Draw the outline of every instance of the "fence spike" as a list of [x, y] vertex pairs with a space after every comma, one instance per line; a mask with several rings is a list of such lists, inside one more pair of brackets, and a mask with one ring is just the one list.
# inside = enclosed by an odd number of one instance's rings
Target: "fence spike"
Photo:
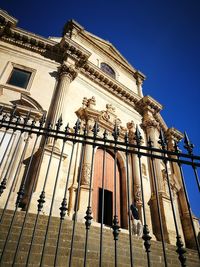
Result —
[[67, 125], [65, 128], [65, 135], [67, 135], [68, 134], [70, 129], [69, 124], [68, 122]]
[[98, 133], [100, 130], [99, 126], [97, 122], [95, 122], [95, 123], [92, 130], [94, 139], [96, 138]]
[[58, 132], [63, 124], [62, 121], [62, 113], [57, 121], [56, 125], [56, 129]]
[[178, 145], [178, 142], [176, 141], [174, 141], [174, 145], [173, 148], [174, 146], [174, 150], [176, 153], [180, 153], [181, 151]]
[[158, 142], [161, 146], [163, 150], [166, 150], [167, 145], [166, 140], [166, 139], [162, 130], [161, 128], [160, 130], [159, 141]]
[[185, 143], [184, 147], [188, 152], [190, 155], [194, 152], [193, 151], [194, 146], [190, 141], [186, 132], [184, 132], [184, 145]]
[[125, 145], [126, 144], [130, 143], [129, 142], [128, 133], [127, 130], [124, 136]]
[[42, 117], [40, 118], [39, 123], [39, 124], [41, 128], [44, 124], [46, 120], [46, 114], [43, 113]]
[[81, 123], [79, 117], [76, 122], [74, 127], [73, 127], [75, 134], [76, 136], [80, 130], [80, 125]]
[[138, 125], [136, 125], [135, 138], [133, 139], [135, 139], [138, 146], [140, 146], [141, 145], [142, 137], [138, 127]]
[[115, 141], [117, 141], [119, 136], [119, 128], [115, 122], [115, 125], [112, 133], [112, 135]]
[[108, 136], [108, 132], [105, 128], [103, 135], [104, 142], [107, 138]]

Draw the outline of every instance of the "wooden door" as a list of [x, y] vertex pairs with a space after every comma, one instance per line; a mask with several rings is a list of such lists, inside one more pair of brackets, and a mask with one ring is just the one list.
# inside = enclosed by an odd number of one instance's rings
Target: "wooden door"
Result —
[[[109, 215], [110, 217], [111, 215], [113, 220], [114, 212], [114, 200], [115, 202], [114, 195], [114, 159], [112, 155], [110, 153], [106, 152], [105, 159], [105, 166], [104, 189], [104, 201], [105, 215], [103, 216], [109, 216], [105, 218], [105, 224], [111, 225], [108, 223], [110, 220]], [[100, 222], [101, 215], [100, 214], [100, 210], [102, 207], [101, 200], [102, 202], [102, 186], [103, 164], [103, 153], [104, 153], [102, 149], [98, 149], [96, 152], [95, 156], [94, 171], [93, 184], [92, 207], [93, 213], [93, 217], [95, 221]], [[119, 222], [119, 226], [121, 223], [121, 205], [120, 196], [121, 198], [120, 191], [120, 173], [118, 165], [117, 164], [116, 179], [117, 188], [116, 193], [116, 199], [117, 213]], [[108, 210], [112, 208], [112, 210]]]

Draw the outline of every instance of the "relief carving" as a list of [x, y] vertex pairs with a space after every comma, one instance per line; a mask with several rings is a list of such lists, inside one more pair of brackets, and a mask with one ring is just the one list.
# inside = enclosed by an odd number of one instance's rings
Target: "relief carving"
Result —
[[64, 74], [65, 75], [72, 81], [76, 78], [77, 74], [78, 74], [76, 69], [75, 68], [71, 66], [67, 66], [66, 64], [62, 64], [59, 70], [59, 74], [61, 78]]
[[82, 107], [85, 108], [93, 108], [96, 104], [96, 100], [94, 96], [92, 96], [92, 97], [88, 99], [87, 97], [84, 97], [82, 103]]
[[127, 123], [128, 134], [129, 140], [130, 143], [134, 143], [135, 139], [135, 130], [136, 130], [134, 121], [131, 121]]
[[91, 169], [90, 164], [86, 163], [83, 165], [82, 174], [81, 185], [89, 185], [90, 175]]
[[137, 203], [142, 203], [142, 198], [141, 189], [139, 185], [136, 185], [135, 195], [135, 199]]

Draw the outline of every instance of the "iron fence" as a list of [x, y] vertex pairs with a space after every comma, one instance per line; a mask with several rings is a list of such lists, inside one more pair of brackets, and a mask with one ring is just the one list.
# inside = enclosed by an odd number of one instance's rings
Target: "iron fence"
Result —
[[[78, 120], [72, 129], [68, 124], [63, 131], [62, 118], [59, 119], [54, 127], [46, 121], [45, 115], [37, 120], [33, 117], [31, 110], [25, 115], [20, 115], [16, 107], [10, 111], [2, 106], [0, 111], [1, 147], [1, 175], [0, 192], [2, 213], [1, 211], [0, 224], [2, 225], [8, 209], [13, 210], [12, 216], [2, 248], [0, 262], [4, 263], [4, 255], [10, 239], [12, 230], [18, 211], [22, 210], [24, 215], [12, 260], [12, 266], [14, 266], [19, 252], [25, 226], [31, 205], [36, 207], [32, 234], [26, 258], [25, 266], [29, 266], [32, 251], [39, 217], [47, 203], [49, 208], [47, 224], [45, 230], [45, 237], [42, 243], [41, 256], [39, 265], [43, 266], [44, 255], [47, 244], [48, 235], [54, 208], [57, 190], [66, 147], [68, 147], [68, 164], [64, 174], [65, 178], [62, 200], [59, 208], [60, 218], [56, 241], [56, 247], [54, 255], [54, 266], [57, 266], [58, 255], [63, 223], [69, 208], [69, 186], [72, 169], [78, 166], [76, 176], [76, 195], [73, 209], [72, 224], [72, 232], [70, 242], [70, 250], [67, 265], [72, 267], [75, 234], [80, 204], [80, 196], [86, 151], [90, 148], [90, 163], [87, 188], [88, 195], [87, 200], [87, 207], [84, 217], [85, 221], [84, 266], [87, 266], [88, 240], [93, 221], [93, 211], [92, 202], [95, 155], [97, 148], [101, 148], [103, 152], [101, 186], [102, 193], [101, 198], [101, 207], [99, 219], [100, 232], [99, 241], [99, 266], [102, 266], [103, 258], [103, 238], [105, 199], [106, 165], [106, 151], [112, 151], [114, 168], [113, 181], [113, 215], [111, 227], [113, 231], [114, 249], [114, 264], [118, 267], [118, 240], [120, 233], [120, 227], [118, 211], [118, 195], [117, 168], [118, 162], [117, 155], [120, 151], [125, 156], [125, 171], [127, 218], [127, 226], [130, 256], [130, 266], [134, 266], [134, 248], [132, 238], [132, 220], [130, 208], [134, 195], [134, 178], [130, 167], [131, 157], [137, 157], [141, 195], [141, 212], [140, 216], [143, 226], [143, 233], [142, 237], [147, 257], [147, 265], [152, 267], [151, 258], [151, 234], [147, 225], [146, 206], [142, 168], [142, 158], [147, 158], [150, 166], [151, 180], [155, 192], [156, 206], [159, 225], [160, 239], [162, 246], [164, 266], [169, 265], [166, 250], [166, 240], [158, 187], [159, 177], [156, 177], [156, 160], [162, 162], [165, 172], [167, 187], [176, 237], [176, 250], [181, 266], [187, 266], [184, 243], [181, 236], [174, 199], [169, 170], [169, 164], [175, 164], [179, 171], [181, 184], [186, 202], [190, 220], [190, 225], [195, 246], [193, 246], [200, 257], [200, 252], [198, 240], [185, 182], [182, 166], [187, 165], [191, 167], [199, 191], [200, 185], [197, 170], [200, 166], [200, 157], [193, 154], [193, 146], [185, 133], [184, 140], [184, 146], [187, 152], [181, 152], [176, 141], [172, 150], [168, 150], [168, 142], [161, 129], [158, 142], [159, 146], [153, 143], [150, 137], [146, 137], [147, 142], [144, 146], [139, 127], [135, 127], [134, 142], [130, 142], [128, 132], [120, 133], [117, 123], [111, 133], [100, 128], [96, 121], [92, 129]], [[39, 172], [43, 163], [45, 151], [48, 144], [48, 158], [43, 176], [41, 189], [37, 203], [33, 198], [38, 182]], [[54, 153], [57, 155], [57, 162], [50, 200], [47, 201], [46, 189], [51, 179], [51, 171]], [[12, 194], [16, 194], [14, 203]], [[36, 154], [40, 156], [35, 159]], [[79, 153], [79, 157], [75, 156]]]

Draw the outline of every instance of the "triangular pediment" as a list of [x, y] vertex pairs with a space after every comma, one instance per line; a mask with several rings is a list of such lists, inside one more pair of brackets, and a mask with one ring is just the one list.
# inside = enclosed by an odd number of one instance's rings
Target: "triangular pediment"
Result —
[[74, 36], [76, 41], [77, 35], [78, 35], [86, 40], [90, 43], [97, 46], [99, 50], [100, 50], [108, 55], [114, 60], [121, 64], [131, 72], [134, 74], [136, 70], [121, 54], [115, 47], [115, 46], [108, 41], [105, 40], [85, 30], [84, 27], [74, 20], [69, 20], [64, 27], [63, 34], [64, 36], [66, 34], [68, 37], [73, 39], [73, 35]]
[[134, 72], [137, 70], [121, 55], [121, 54], [115, 47], [115, 46], [108, 41], [105, 40], [89, 32], [84, 30], [84, 34], [93, 42], [100, 48], [111, 55], [113, 57], [120, 62], [126, 66]]

